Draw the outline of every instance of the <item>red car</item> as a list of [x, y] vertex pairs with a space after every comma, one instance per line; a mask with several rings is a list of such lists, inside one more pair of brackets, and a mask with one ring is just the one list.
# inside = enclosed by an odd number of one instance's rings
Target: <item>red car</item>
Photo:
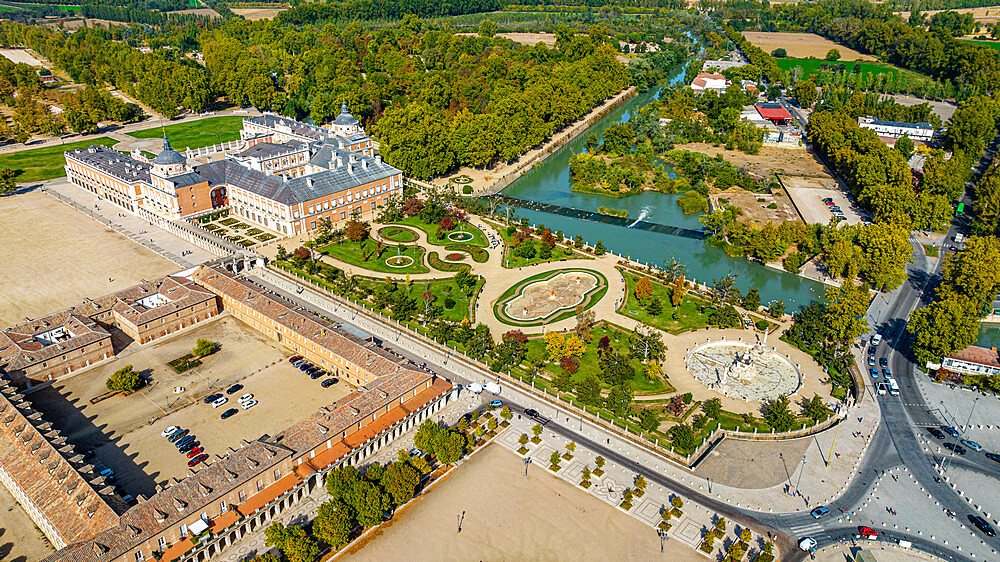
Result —
[[188, 467], [193, 467], [202, 462], [208, 458], [208, 454], [200, 454], [195, 457], [188, 462]]
[[203, 448], [199, 446], [200, 447], [195, 447], [186, 453], [188, 458], [192, 458], [203, 452], [204, 450]]
[[859, 535], [863, 538], [873, 540], [878, 540], [878, 532], [869, 527], [865, 526], [859, 526], [858, 529]]

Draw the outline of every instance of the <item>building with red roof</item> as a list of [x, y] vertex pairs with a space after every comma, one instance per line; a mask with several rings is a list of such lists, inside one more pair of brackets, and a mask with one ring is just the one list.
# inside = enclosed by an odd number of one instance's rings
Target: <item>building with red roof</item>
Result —
[[793, 117], [781, 104], [769, 102], [761, 102], [754, 106], [760, 116], [776, 125], [783, 126], [788, 125]]

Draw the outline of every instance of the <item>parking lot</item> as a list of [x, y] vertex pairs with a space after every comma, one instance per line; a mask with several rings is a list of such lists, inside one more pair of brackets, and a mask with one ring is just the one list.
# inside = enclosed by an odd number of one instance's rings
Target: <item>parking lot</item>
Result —
[[[289, 352], [228, 315], [217, 320], [150, 346], [33, 394], [31, 398], [37, 408], [62, 431], [75, 446], [94, 448], [99, 467], [107, 466], [114, 470], [121, 491], [132, 494], [154, 494], [156, 485], [188, 474], [187, 458], [159, 434], [167, 427], [174, 425], [189, 429], [212, 458], [263, 434], [272, 435], [347, 394], [351, 388], [342, 382], [327, 388], [321, 388], [321, 379], [314, 380], [288, 363]], [[91, 405], [90, 399], [105, 392], [104, 383], [108, 375], [128, 364], [152, 379], [150, 387], [127, 397], [116, 396]], [[192, 371], [177, 374], [165, 363], [190, 352], [199, 336], [220, 343], [220, 349]], [[203, 397], [226, 389], [237, 381], [245, 388], [228, 396], [228, 403], [217, 408], [202, 402]], [[259, 404], [248, 410], [239, 409], [237, 398], [245, 393], [252, 393]], [[219, 419], [221, 414], [233, 406], [240, 411], [228, 420]], [[174, 393], [175, 388], [183, 388], [184, 392]]]
[[854, 225], [861, 223], [863, 218], [858, 207], [853, 207], [850, 203], [845, 192], [837, 188], [835, 184], [828, 182], [821, 182], [804, 178], [782, 178], [786, 188], [796, 207], [806, 223], [811, 224], [828, 224], [833, 217], [830, 206], [823, 202], [824, 198], [831, 198], [833, 202], [844, 213], [847, 224]]

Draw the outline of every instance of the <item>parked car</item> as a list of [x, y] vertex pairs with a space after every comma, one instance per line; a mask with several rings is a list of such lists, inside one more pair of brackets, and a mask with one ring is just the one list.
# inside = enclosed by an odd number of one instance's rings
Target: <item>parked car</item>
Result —
[[171, 426], [162, 431], [160, 436], [165, 438], [168, 437], [173, 433], [179, 430], [179, 426]]
[[255, 397], [252, 393], [247, 393], [242, 395], [238, 398], [238, 402], [241, 403], [251, 400]]
[[180, 449], [189, 444], [195, 442], [196, 436], [190, 435], [175, 443], [175, 448]]
[[818, 506], [810, 512], [813, 518], [818, 519], [824, 517], [830, 513], [830, 509], [824, 506]]
[[221, 419], [225, 420], [231, 417], [237, 413], [238, 413], [238, 410], [234, 408], [230, 408], [222, 414], [221, 415]]
[[420, 457], [424, 455], [424, 453], [421, 449], [417, 448], [413, 448], [409, 453], [411, 457]]
[[241, 403], [241, 407], [245, 410], [249, 409], [258, 404], [259, 403], [255, 400], [251, 400]]
[[216, 393], [205, 397], [203, 401], [205, 402], [203, 403], [209, 404], [222, 397], [224, 396], [220, 393]]
[[227, 389], [226, 392], [227, 395], [231, 395], [236, 393], [244, 388], [242, 384], [234, 384]]
[[874, 540], [878, 540], [878, 533], [873, 529], [869, 527], [865, 526], [858, 526], [858, 534], [863, 538]]
[[969, 515], [969, 519], [972, 524], [985, 534], [990, 537], [996, 536], [996, 532], [994, 528], [984, 519], [978, 515]]
[[829, 204], [831, 204], [833, 203], [833, 199], [829, 197], [827, 197], [822, 199], [822, 202]]
[[503, 402], [500, 400], [493, 400], [489, 402], [489, 406], [492, 408], [499, 408], [503, 407]]
[[309, 373], [310, 378], [314, 380], [320, 378], [324, 375], [323, 371], [318, 369]]
[[955, 428], [951, 426], [941, 426], [941, 429], [947, 434], [953, 437], [957, 438], [961, 435], [959, 431]]
[[302, 357], [298, 355], [296, 355], [291, 357], [287, 360], [291, 363], [294, 363], [302, 359]]
[[875, 355], [877, 347], [873, 345], [868, 348], [868, 354], [871, 355]]
[[946, 449], [954, 451], [957, 454], [962, 455], [966, 454], [966, 449], [961, 445], [953, 443], [947, 442], [943, 445]]
[[877, 369], [873, 367], [871, 367], [869, 373], [870, 371], [870, 375], [873, 379], [877, 379], [879, 375]]
[[197, 446], [192, 448], [186, 453], [188, 457], [188, 458], [192, 458], [196, 456], [204, 451], [204, 448], [200, 447], [201, 446]]
[[322, 380], [321, 386], [324, 388], [330, 387], [338, 382], [338, 379], [334, 378], [330, 378], [323, 381]]
[[294, 367], [300, 367], [308, 361], [303, 358], [298, 358], [300, 359], [297, 359], [291, 363]]
[[883, 368], [887, 368], [888, 367], [888, 363], [887, 358], [883, 356], [879, 358], [879, 366]]
[[961, 439], [959, 442], [966, 447], [975, 451], [982, 451], [983, 447], [977, 442], [967, 439]]
[[311, 368], [313, 367], [312, 364], [306, 361], [299, 365], [299, 369], [302, 371], [307, 371]]
[[882, 368], [882, 373], [884, 377], [888, 378], [892, 378], [892, 375], [889, 369], [887, 368]]
[[211, 404], [213, 408], [217, 408], [227, 403], [229, 399], [225, 397], [221, 397], [211, 403], [213, 404]]
[[189, 434], [189, 430], [185, 429], [178, 432], [173, 433], [168, 439], [169, 442], [173, 443]]
[[809, 552], [814, 550], [817, 546], [817, 542], [814, 538], [810, 537], [805, 537], [800, 539], [798, 543], [799, 548], [803, 551]]
[[882, 339], [882, 338], [881, 334], [877, 334], [877, 333], [872, 336], [871, 341], [871, 345], [876, 346], [877, 346], [881, 343]]
[[188, 461], [188, 466], [193, 467], [202, 462], [208, 458], [208, 454], [201, 454]]
[[192, 441], [179, 449], [179, 453], [185, 454], [194, 449], [200, 447], [200, 442], [196, 441]]
[[874, 367], [876, 363], [875, 361], [875, 357], [873, 355], [869, 355], [868, 360], [868, 364], [870, 367]]
[[928, 432], [937, 439], [942, 440], [946, 438], [945, 434], [940, 430], [936, 428], [932, 427], [928, 428]]

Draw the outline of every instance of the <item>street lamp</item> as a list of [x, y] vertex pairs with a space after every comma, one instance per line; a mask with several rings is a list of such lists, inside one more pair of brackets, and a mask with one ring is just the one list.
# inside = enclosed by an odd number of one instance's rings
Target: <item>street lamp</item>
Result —
[[799, 486], [800, 486], [802, 475], [804, 473], [804, 469], [806, 462], [806, 454], [803, 454], [802, 459], [802, 463], [798, 480], [796, 486], [796, 493], [802, 497], [801, 491]]
[[524, 465], [525, 469], [525, 477], [529, 476], [528, 475], [528, 466], [532, 461], [531, 457], [525, 457], [523, 460]]
[[660, 539], [661, 553], [662, 555], [664, 552], [664, 545], [665, 541], [669, 540], [669, 537], [667, 536], [667, 532], [662, 529], [658, 529], [658, 535]]

